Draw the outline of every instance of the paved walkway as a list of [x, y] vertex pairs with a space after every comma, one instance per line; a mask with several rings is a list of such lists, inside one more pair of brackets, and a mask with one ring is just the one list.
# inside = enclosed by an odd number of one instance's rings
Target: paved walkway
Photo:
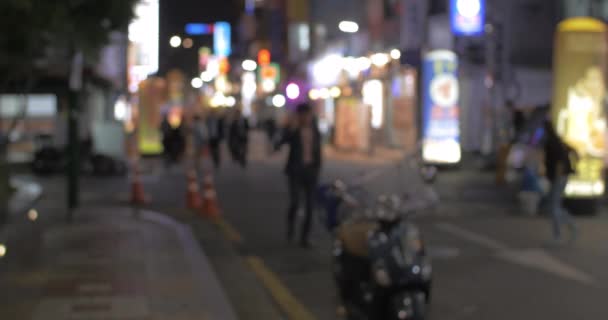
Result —
[[[31, 237], [23, 241], [39, 241], [38, 252], [11, 252], [9, 247], [4, 261], [0, 262], [0, 319], [59, 319], [88, 320], [93, 319], [116, 320], [212, 319], [231, 320], [236, 317], [209, 263], [188, 228], [163, 215], [148, 211], [136, 211], [126, 208], [96, 208], [78, 211], [77, 220], [73, 225], [56, 225], [45, 228], [38, 237]], [[12, 262], [20, 260], [11, 258], [20, 255], [37, 256], [25, 266]]]

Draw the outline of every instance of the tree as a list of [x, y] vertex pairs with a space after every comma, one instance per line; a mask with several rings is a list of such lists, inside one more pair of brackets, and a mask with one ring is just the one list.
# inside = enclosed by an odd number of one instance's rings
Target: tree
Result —
[[[0, 5], [0, 86], [14, 88], [25, 96], [34, 85], [37, 77], [46, 74], [50, 66], [58, 67], [66, 78], [71, 72], [71, 61], [82, 53], [85, 63], [94, 62], [103, 46], [107, 44], [112, 31], [126, 31], [129, 23], [134, 15], [134, 6], [138, 0], [1, 0]], [[12, 128], [0, 131], [0, 206], [0, 223], [5, 222], [7, 208], [8, 196], [6, 191], [8, 182], [6, 155], [9, 135]], [[78, 111], [77, 103], [79, 90], [71, 90], [72, 102], [69, 109], [71, 115], [69, 148], [73, 156], [78, 154], [76, 132], [77, 121], [74, 116]], [[71, 189], [76, 189], [78, 171], [71, 169]], [[72, 158], [72, 167], [76, 166], [77, 158]], [[25, 115], [26, 102], [20, 113]]]

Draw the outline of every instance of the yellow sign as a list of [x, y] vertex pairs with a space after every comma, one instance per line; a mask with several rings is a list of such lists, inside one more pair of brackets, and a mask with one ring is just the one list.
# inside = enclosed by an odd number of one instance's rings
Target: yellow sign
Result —
[[570, 177], [566, 190], [566, 196], [570, 198], [590, 198], [602, 196], [605, 188], [603, 178], [606, 124], [606, 120], [603, 108], [603, 103], [606, 97], [606, 86], [605, 82], [607, 55], [606, 29], [601, 21], [585, 18], [574, 18], [562, 22], [558, 27], [556, 38], [554, 62], [554, 89], [551, 116], [557, 132], [567, 144], [574, 148], [580, 160], [576, 163], [576, 173]]

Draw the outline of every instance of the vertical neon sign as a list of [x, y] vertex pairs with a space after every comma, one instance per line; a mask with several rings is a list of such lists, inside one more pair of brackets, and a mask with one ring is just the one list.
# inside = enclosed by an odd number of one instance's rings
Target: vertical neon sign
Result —
[[422, 99], [423, 127], [423, 160], [429, 163], [448, 164], [455, 164], [461, 160], [459, 116], [459, 84], [457, 76], [458, 68], [458, 63], [456, 55], [452, 51], [441, 50], [431, 52], [425, 56], [423, 67], [423, 95]]

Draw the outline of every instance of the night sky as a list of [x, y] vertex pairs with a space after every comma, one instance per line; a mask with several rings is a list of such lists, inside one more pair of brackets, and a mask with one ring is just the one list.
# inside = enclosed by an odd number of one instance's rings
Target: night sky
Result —
[[160, 73], [163, 74], [169, 70], [176, 67], [180, 68], [188, 74], [192, 76], [198, 74], [198, 69], [196, 71], [197, 49], [202, 46], [212, 46], [212, 36], [207, 36], [193, 37], [194, 45], [192, 49], [176, 48], [170, 48], [169, 43], [170, 37], [175, 34], [184, 36], [184, 26], [188, 23], [192, 22], [211, 23], [218, 21], [228, 21], [234, 24], [238, 19], [242, 10], [242, 0], [160, 0]]

